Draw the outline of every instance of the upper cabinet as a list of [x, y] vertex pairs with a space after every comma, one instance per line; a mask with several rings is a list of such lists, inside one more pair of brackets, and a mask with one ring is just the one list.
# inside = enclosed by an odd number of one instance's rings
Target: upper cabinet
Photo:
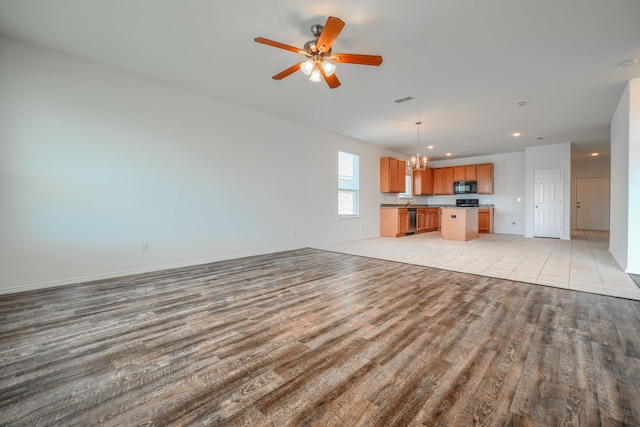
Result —
[[438, 195], [448, 195], [453, 194], [453, 182], [458, 181], [477, 181], [477, 194], [493, 194], [493, 163], [486, 163], [482, 164], [477, 164], [438, 168], [433, 169], [433, 194]]
[[493, 194], [494, 190], [493, 179], [493, 163], [476, 164], [477, 168], [477, 194]]
[[421, 171], [419, 170], [413, 171], [412, 175], [413, 181], [413, 195], [434, 195], [434, 169], [430, 168], [426, 168], [425, 170]]
[[438, 168], [434, 169], [434, 177], [433, 184], [434, 182], [433, 194], [438, 195], [448, 195], [453, 194], [454, 171], [454, 167], [446, 167], [442, 168]]
[[475, 164], [470, 165], [454, 166], [454, 181], [477, 181], [477, 169]]
[[405, 180], [406, 174], [406, 161], [390, 157], [380, 158], [380, 191], [386, 193], [404, 193], [406, 190]]

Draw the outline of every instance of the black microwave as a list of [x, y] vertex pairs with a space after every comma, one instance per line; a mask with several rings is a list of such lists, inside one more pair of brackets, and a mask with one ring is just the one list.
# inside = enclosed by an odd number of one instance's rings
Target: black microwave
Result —
[[453, 184], [453, 194], [475, 194], [477, 191], [477, 181], [455, 181]]

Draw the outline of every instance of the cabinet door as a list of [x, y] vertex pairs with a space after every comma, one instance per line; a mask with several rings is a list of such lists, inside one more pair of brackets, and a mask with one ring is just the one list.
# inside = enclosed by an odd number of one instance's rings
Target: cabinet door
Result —
[[493, 194], [493, 163], [487, 163], [483, 164], [477, 164], [477, 194]]
[[413, 195], [422, 195], [422, 176], [420, 171], [413, 171], [412, 174], [412, 187]]
[[454, 176], [453, 181], [473, 181], [477, 180], [477, 165], [473, 164], [469, 165], [455, 166], [453, 167], [454, 171]]
[[418, 233], [426, 231], [426, 210], [424, 209], [418, 209], [416, 213], [416, 233]]
[[453, 167], [447, 167], [442, 169], [444, 169], [444, 185], [443, 194], [451, 195], [454, 194], [453, 189], [454, 176], [454, 172]]
[[446, 194], [444, 192], [444, 169], [442, 168], [437, 168], [433, 170], [433, 194], [438, 195]]
[[489, 210], [487, 209], [478, 209], [478, 231], [482, 233], [489, 233], [490, 229], [489, 222]]
[[405, 191], [406, 187], [405, 179], [406, 173], [406, 162], [401, 160], [390, 157], [380, 158], [380, 191], [387, 193], [400, 193]]
[[391, 157], [384, 157], [380, 159], [380, 192], [391, 192], [391, 174], [390, 176], [391, 169], [390, 165], [391, 161]]
[[398, 215], [398, 235], [405, 235], [408, 229], [408, 213], [406, 209], [400, 209]]
[[404, 193], [406, 190], [406, 178], [407, 172], [406, 161], [396, 159], [397, 161], [396, 167], [397, 173], [396, 171], [397, 177], [397, 183], [395, 189], [397, 193]]
[[427, 222], [426, 227], [427, 231], [432, 231], [434, 230], [433, 225], [434, 223], [433, 218], [433, 214], [432, 212], [428, 212], [427, 215]]
[[476, 181], [477, 179], [477, 165], [473, 164], [474, 165], [466, 165], [465, 168], [465, 180], [468, 181]]
[[413, 195], [434, 195], [434, 169], [428, 168], [423, 171], [412, 171], [413, 183]]
[[391, 192], [397, 193], [399, 176], [398, 175], [398, 166], [399, 160], [394, 158], [390, 158], [389, 167], [389, 172], [390, 180], [389, 187]]

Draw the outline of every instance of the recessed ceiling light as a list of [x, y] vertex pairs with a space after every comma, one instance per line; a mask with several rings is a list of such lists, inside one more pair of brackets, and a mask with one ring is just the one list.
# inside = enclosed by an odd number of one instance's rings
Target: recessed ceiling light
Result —
[[512, 135], [513, 137], [517, 137], [521, 136], [521, 133], [519, 132], [516, 132], [512, 133]]
[[450, 156], [453, 154], [449, 152], [445, 154], [447, 155], [445, 156]]
[[432, 145], [427, 146], [428, 149], [432, 149], [435, 147]]
[[590, 156], [593, 156], [594, 157], [599, 155], [599, 153], [595, 152], [590, 154], [592, 155]]

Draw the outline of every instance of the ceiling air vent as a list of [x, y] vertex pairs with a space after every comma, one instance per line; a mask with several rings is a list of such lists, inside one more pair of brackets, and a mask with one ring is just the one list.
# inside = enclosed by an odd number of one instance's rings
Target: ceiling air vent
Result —
[[412, 100], [413, 98], [413, 97], [409, 95], [410, 96], [406, 96], [399, 98], [395, 99], [394, 102], [399, 104], [400, 103], [401, 103]]

